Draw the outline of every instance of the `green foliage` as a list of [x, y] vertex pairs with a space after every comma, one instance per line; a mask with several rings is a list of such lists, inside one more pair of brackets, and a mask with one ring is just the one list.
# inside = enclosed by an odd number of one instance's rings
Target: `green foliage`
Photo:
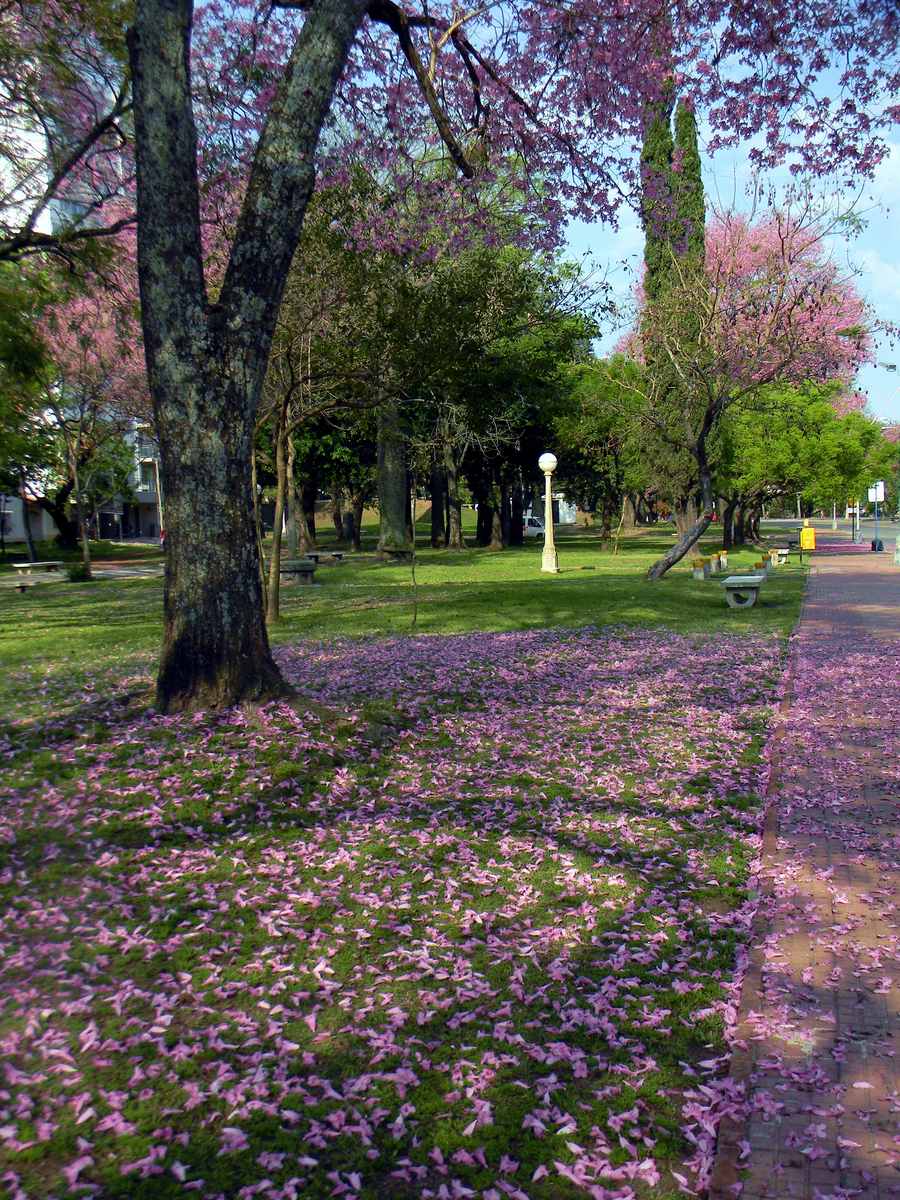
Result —
[[600, 514], [604, 528], [609, 527], [621, 506], [624, 494], [644, 491], [647, 473], [642, 451], [639, 415], [642, 399], [641, 366], [625, 357], [617, 356], [609, 360], [572, 365], [568, 372], [570, 393], [565, 406], [554, 419], [554, 430], [560, 453], [559, 484], [582, 509]]
[[670, 177], [674, 145], [671, 128], [673, 100], [671, 89], [667, 89], [663, 97], [651, 107], [646, 124], [641, 156], [641, 218], [645, 236], [644, 262], [645, 266], [644, 291], [648, 301], [655, 302], [664, 291], [671, 261], [671, 243], [670, 232], [672, 209]]
[[810, 384], [801, 387], [786, 385], [771, 386], [755, 397], [753, 403], [738, 404], [723, 419], [723, 456], [719, 474], [721, 489], [770, 501], [780, 496], [800, 494], [815, 507], [829, 507], [834, 502], [841, 506], [846, 499], [863, 493], [874, 478], [887, 478], [896, 467], [900, 449], [885, 439], [881, 425], [863, 413], [853, 411], [842, 416], [834, 408], [835, 387]]
[[675, 227], [674, 239], [677, 243], [679, 256], [691, 264], [692, 268], [702, 270], [705, 263], [705, 201], [695, 112], [692, 105], [682, 100], [677, 104], [674, 122], [675, 129], [674, 148], [670, 178], [674, 209]]

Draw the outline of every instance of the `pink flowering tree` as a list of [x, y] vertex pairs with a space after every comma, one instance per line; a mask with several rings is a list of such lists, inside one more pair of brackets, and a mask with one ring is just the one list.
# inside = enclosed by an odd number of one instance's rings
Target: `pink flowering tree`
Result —
[[643, 298], [640, 329], [627, 343], [633, 356], [645, 358], [645, 343], [652, 345], [653, 367], [640, 375], [641, 418], [654, 440], [675, 460], [688, 462], [702, 501], [702, 511], [647, 575], [652, 581], [661, 577], [690, 550], [712, 521], [715, 509], [714, 444], [724, 414], [736, 404], [749, 409], [776, 384], [837, 382], [844, 386], [835, 394], [846, 396], [858, 366], [871, 356], [870, 316], [848, 273], [829, 252], [827, 240], [830, 230], [807, 209], [777, 212], [754, 224], [737, 215], [720, 215], [706, 231], [704, 270], [694, 271], [673, 258], [670, 287], [652, 302]]
[[121, 202], [133, 192], [133, 159], [129, 131], [131, 96], [124, 37], [125, 5], [119, 0], [47, 0], [37, 4], [11, 0], [0, 13], [0, 262], [19, 262], [49, 258], [70, 270], [97, 266], [107, 239], [134, 222], [134, 207]]
[[[360, 159], [393, 182], [398, 197], [415, 190], [451, 219], [478, 206], [480, 192], [501, 187], [528, 220], [532, 214], [549, 238], [569, 214], [613, 218], [617, 202], [637, 179], [635, 150], [647, 108], [673, 75], [706, 113], [717, 141], [740, 140], [764, 130], [760, 162], [786, 158], [845, 176], [872, 170], [883, 151], [882, 134], [896, 116], [897, 65], [883, 48], [897, 45], [897, 14], [884, 6], [859, 6], [855, 21], [829, 6], [711, 3], [670, 6], [663, 22], [657, 0], [640, 0], [624, 8], [595, 0], [521, 5], [490, 3], [465, 10], [446, 2], [423, 5], [382, 0], [292, 0], [276, 7], [211, 4], [195, 17], [191, 0], [139, 0], [129, 42], [134, 87], [142, 308], [148, 368], [168, 499], [165, 632], [156, 696], [162, 709], [208, 706], [281, 694], [285, 686], [269, 652], [253, 538], [250, 455], [256, 413], [278, 309], [318, 167], [333, 181]], [[246, 190], [215, 303], [207, 292], [200, 205], [235, 161], [245, 170]], [[822, 74], [838, 60], [842, 67], [840, 94], [823, 95]]]
[[[114, 266], [101, 278], [88, 279], [89, 291], [80, 291], [45, 311], [39, 330], [47, 350], [41, 401], [44, 429], [55, 452], [44, 468], [29, 480], [29, 494], [53, 517], [65, 545], [80, 537], [85, 565], [89, 571], [87, 519], [90, 506], [111, 497], [133, 468], [133, 455], [123, 440], [136, 421], [150, 418], [149, 399], [138, 315], [134, 261], [134, 233], [119, 236]], [[69, 508], [74, 505], [74, 521]]]

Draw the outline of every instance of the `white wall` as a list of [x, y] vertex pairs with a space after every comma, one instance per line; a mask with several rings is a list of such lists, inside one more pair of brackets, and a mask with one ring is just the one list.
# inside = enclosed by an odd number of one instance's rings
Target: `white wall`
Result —
[[[23, 502], [19, 497], [8, 495], [0, 497], [5, 537], [7, 541], [27, 541], [23, 516]], [[38, 511], [33, 506], [30, 510], [30, 525], [32, 536], [35, 541], [48, 540], [57, 534], [56, 526], [49, 514], [42, 510]]]

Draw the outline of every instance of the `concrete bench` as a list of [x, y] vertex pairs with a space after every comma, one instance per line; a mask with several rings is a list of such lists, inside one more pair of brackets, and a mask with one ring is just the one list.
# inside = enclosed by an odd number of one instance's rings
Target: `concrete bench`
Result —
[[754, 605], [758, 596], [760, 588], [765, 581], [765, 576], [760, 574], [741, 576], [731, 576], [721, 582], [725, 591], [726, 601], [729, 607], [750, 607]]
[[35, 562], [15, 562], [11, 564], [16, 570], [18, 578], [16, 584], [17, 591], [24, 594], [28, 588], [34, 585], [34, 581], [29, 578], [35, 570], [43, 570], [49, 572], [58, 572], [63, 565], [63, 561], [50, 560]]
[[302, 584], [312, 584], [318, 562], [309, 557], [300, 559], [283, 561], [280, 566], [280, 574], [297, 581]]
[[33, 570], [42, 569], [46, 571], [58, 571], [63, 565], [63, 561], [49, 560], [50, 561], [26, 562], [15, 562], [11, 564], [16, 570], [19, 575], [30, 575]]

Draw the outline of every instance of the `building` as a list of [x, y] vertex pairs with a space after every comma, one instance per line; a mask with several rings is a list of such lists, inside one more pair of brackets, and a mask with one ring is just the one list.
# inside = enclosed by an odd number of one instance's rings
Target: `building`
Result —
[[51, 516], [33, 501], [24, 501], [17, 495], [0, 493], [0, 523], [5, 541], [25, 543], [27, 540], [25, 526], [25, 516], [26, 506], [32, 538], [37, 542], [52, 539], [56, 533], [56, 527]]

